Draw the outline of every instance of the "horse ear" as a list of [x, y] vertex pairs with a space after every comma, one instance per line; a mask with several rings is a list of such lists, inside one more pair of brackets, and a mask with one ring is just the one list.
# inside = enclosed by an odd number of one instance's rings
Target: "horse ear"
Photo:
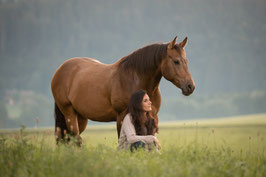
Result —
[[187, 37], [180, 43], [179, 44], [183, 49], [186, 45], [187, 41], [188, 38]]
[[173, 49], [174, 45], [175, 46], [177, 38], [177, 36], [173, 39], [174, 40], [170, 42], [168, 46], [169, 49]]

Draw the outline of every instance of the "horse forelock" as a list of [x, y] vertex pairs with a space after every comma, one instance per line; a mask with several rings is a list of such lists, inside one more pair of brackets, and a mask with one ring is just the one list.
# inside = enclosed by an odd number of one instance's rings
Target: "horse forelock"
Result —
[[176, 44], [175, 46], [174, 44], [174, 48], [181, 54], [181, 47], [180, 46]]
[[139, 73], [145, 73], [155, 69], [159, 66], [163, 58], [165, 58], [167, 53], [167, 48], [168, 44], [152, 44], [139, 49], [138, 49], [127, 56], [123, 57], [119, 62], [119, 70], [133, 70]]

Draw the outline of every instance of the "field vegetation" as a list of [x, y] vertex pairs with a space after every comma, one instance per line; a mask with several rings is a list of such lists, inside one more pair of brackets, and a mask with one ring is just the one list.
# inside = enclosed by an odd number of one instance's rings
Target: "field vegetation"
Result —
[[265, 176], [266, 172], [266, 144], [265, 140], [266, 130], [266, 114], [259, 115], [241, 116], [237, 117], [209, 120], [174, 122], [160, 123], [160, 130], [158, 137], [162, 146], [161, 153], [140, 151], [134, 153], [116, 150], [117, 144], [117, 136], [114, 124], [101, 126], [88, 126], [87, 130], [82, 134], [83, 142], [82, 148], [77, 147], [73, 144], [56, 146], [53, 129], [28, 129], [23, 127], [19, 130], [0, 130], [0, 177], [13, 176], [61, 176], [141, 176], [205, 176], [248, 177], [252, 176], [261, 177]]

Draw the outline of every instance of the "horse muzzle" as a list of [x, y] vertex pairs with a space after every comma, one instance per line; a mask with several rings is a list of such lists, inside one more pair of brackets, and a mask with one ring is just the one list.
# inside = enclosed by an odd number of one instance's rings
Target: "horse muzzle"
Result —
[[187, 82], [189, 83], [184, 84], [181, 86], [182, 94], [186, 96], [188, 96], [193, 93], [193, 92], [195, 89], [195, 85], [193, 81], [191, 82]]

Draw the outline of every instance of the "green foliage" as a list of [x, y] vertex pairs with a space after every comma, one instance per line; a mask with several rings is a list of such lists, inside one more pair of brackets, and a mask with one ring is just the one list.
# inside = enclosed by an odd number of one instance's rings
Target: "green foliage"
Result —
[[[178, 42], [187, 35], [189, 39], [186, 47], [189, 69], [196, 83], [196, 89], [191, 97], [177, 97], [180, 95], [179, 89], [163, 79], [160, 85], [162, 96], [162, 104], [160, 114], [160, 120], [170, 120], [190, 118], [227, 116], [265, 112], [266, 108], [265, 53], [262, 46], [266, 46], [265, 23], [266, 1], [258, 0], [251, 1], [241, 0], [228, 1], [212, 0], [183, 0], [179, 1], [171, 0], [137, 0], [133, 1], [113, 0], [108, 1], [99, 0], [95, 1], [71, 0], [0, 0], [0, 100], [4, 100], [7, 92], [14, 89], [19, 90], [12, 95], [15, 105], [6, 105], [9, 118], [5, 127], [19, 127], [22, 123], [30, 127], [35, 126], [35, 118], [40, 117], [40, 126], [49, 126], [54, 125], [53, 112], [53, 101], [51, 97], [50, 82], [53, 74], [63, 61], [71, 57], [86, 56], [98, 59], [104, 63], [111, 63], [139, 48], [154, 42], [168, 42], [178, 34]], [[31, 91], [31, 95], [23, 94], [23, 90]]]
[[[213, 118], [256, 113], [264, 113], [266, 109], [266, 93], [263, 91], [255, 91], [250, 93], [241, 93], [223, 94], [211, 96], [207, 95], [203, 96], [194, 96], [188, 97], [180, 96], [177, 98], [164, 97], [162, 100], [162, 104], [159, 116], [160, 121], [187, 119]], [[6, 122], [4, 128], [16, 128], [23, 124], [29, 127], [34, 127], [36, 124], [36, 118], [40, 118], [39, 126], [54, 126], [53, 110], [53, 99], [48, 98], [43, 95], [32, 92], [20, 91], [13, 91], [12, 98], [17, 98], [13, 105], [8, 104], [6, 105], [9, 119], [6, 119]], [[91, 122], [88, 124], [96, 123], [98, 122]]]
[[14, 91], [10, 92], [10, 96], [13, 100], [13, 104], [7, 104], [9, 118], [10, 118], [5, 128], [9, 127], [13, 128], [17, 128], [18, 127], [22, 124], [26, 125], [28, 127], [32, 127], [36, 126], [36, 120], [38, 117], [40, 121], [38, 126], [49, 126], [53, 125], [54, 121], [53, 116], [53, 101], [42, 95], [29, 91], [22, 91], [12, 90]]
[[25, 124], [31, 127], [35, 126], [36, 124], [36, 118], [39, 117], [41, 122], [41, 125], [46, 126], [51, 124], [51, 120], [53, 120], [52, 115], [51, 113], [53, 109], [51, 105], [53, 103], [50, 103], [48, 99], [43, 96], [39, 95], [32, 96], [33, 102], [29, 104], [22, 104], [21, 106], [22, 112], [20, 116], [21, 121]]
[[169, 42], [174, 36], [179, 35], [179, 41], [187, 35], [190, 41], [186, 47], [190, 70], [195, 80], [197, 86], [196, 90], [202, 93], [236, 91], [249, 91], [255, 89], [266, 89], [264, 80], [265, 72], [265, 54], [262, 46], [266, 46], [265, 29], [265, 1], [259, 0], [250, 1], [240, 0], [230, 1], [208, 0], [184, 0], [180, 1], [170, 0], [165, 1], [157, 0], [137, 0], [133, 1], [113, 0], [109, 1], [57, 0], [36, 0], [32, 1], [24, 0], [15, 1], [11, 0], [0, 1], [0, 56], [1, 60], [0, 71], [0, 94], [7, 89], [32, 90], [46, 95], [50, 94], [50, 80], [57, 67], [64, 61], [70, 57], [85, 56], [96, 58], [105, 63], [112, 63], [120, 58], [145, 45], [154, 42]]
[[[164, 126], [160, 126], [160, 133], [158, 137], [162, 145], [161, 153], [141, 151], [134, 153], [123, 151], [117, 151], [117, 138], [115, 128], [89, 127], [82, 135], [84, 141], [81, 148], [71, 145], [64, 145], [56, 146], [54, 137], [50, 130], [38, 131], [22, 130], [19, 132], [2, 132], [0, 137], [0, 175], [4, 177], [13, 176], [62, 176], [66, 177], [71, 176], [173, 176], [200, 176], [247, 177], [251, 176], [262, 177], [266, 174], [266, 145], [265, 138], [266, 134], [265, 123], [256, 126], [246, 123], [246, 119], [241, 120], [241, 117], [239, 121], [245, 124], [237, 126], [229, 124], [219, 127], [215, 125], [202, 126], [201, 122], [179, 126], [174, 126], [170, 127]], [[249, 119], [254, 118], [250, 115]]]

